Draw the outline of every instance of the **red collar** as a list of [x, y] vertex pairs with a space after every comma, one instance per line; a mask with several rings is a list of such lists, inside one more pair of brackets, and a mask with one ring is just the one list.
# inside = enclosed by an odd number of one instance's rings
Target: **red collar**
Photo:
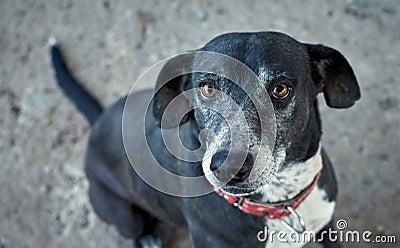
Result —
[[259, 203], [253, 202], [245, 198], [229, 194], [222, 191], [221, 189], [217, 188], [214, 189], [215, 193], [225, 198], [228, 203], [233, 205], [239, 208], [242, 212], [258, 216], [262, 216], [268, 219], [280, 219], [284, 217], [288, 216], [292, 213], [288, 209], [289, 206], [293, 209], [297, 209], [300, 205], [310, 194], [317, 184], [322, 172], [319, 172], [315, 177], [312, 183], [306, 188], [293, 198], [289, 200], [273, 203]]

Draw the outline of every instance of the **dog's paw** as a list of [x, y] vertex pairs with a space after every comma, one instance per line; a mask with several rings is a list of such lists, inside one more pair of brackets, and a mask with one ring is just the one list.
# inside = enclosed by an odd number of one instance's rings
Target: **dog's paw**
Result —
[[160, 248], [162, 247], [162, 243], [160, 238], [154, 235], [150, 235], [152, 234], [148, 235], [147, 235], [137, 238], [135, 242], [134, 248]]

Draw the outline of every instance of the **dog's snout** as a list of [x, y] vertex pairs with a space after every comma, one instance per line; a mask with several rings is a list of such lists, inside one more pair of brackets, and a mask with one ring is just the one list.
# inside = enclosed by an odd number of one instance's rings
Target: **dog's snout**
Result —
[[[246, 179], [249, 175], [253, 166], [253, 158], [251, 154], [247, 153], [237, 153], [231, 152], [231, 154], [227, 151], [222, 151], [213, 155], [211, 162], [210, 168], [212, 172], [215, 172], [216, 177], [220, 180], [224, 182], [238, 183]], [[226, 160], [226, 164], [222, 169], [221, 167]]]

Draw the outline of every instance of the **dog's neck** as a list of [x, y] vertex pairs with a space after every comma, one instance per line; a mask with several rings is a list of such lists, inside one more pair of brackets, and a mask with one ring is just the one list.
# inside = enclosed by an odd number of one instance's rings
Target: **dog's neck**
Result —
[[287, 165], [281, 170], [271, 177], [270, 181], [260, 189], [260, 191], [255, 194], [256, 201], [263, 202], [276, 202], [288, 200], [292, 199], [308, 186], [312, 183], [317, 174], [321, 171], [322, 167], [321, 147], [319, 147], [315, 155], [311, 157], [307, 160], [303, 162], [292, 163]]

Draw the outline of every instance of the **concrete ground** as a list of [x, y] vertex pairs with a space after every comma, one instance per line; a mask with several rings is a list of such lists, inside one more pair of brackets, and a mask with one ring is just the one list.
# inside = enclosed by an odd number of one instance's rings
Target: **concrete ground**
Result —
[[[400, 94], [399, 74], [400, 64], [400, 1], [353, 0], [341, 1], [316, 0], [290, 1], [188, 1], [180, 0], [152, 1], [124, 0], [118, 1], [70, 0], [42, 1], [0, 0], [0, 247], [131, 247], [131, 242], [121, 237], [114, 228], [103, 223], [93, 212], [87, 196], [88, 183], [83, 172], [84, 153], [89, 132], [88, 125], [56, 86], [50, 64], [47, 41], [50, 35], [56, 36], [64, 49], [71, 68], [92, 92], [107, 106], [126, 93], [132, 84], [149, 66], [163, 58], [198, 47], [218, 34], [231, 31], [279, 30], [305, 42], [325, 44], [339, 49], [352, 64], [362, 89], [362, 99], [353, 108], [346, 110], [329, 109], [320, 100], [324, 127], [323, 143], [335, 166], [340, 186], [337, 217], [348, 221], [348, 230], [368, 230], [377, 235], [395, 235], [400, 243], [400, 182]], [[352, 244], [345, 247], [382, 247], [376, 244]]]

